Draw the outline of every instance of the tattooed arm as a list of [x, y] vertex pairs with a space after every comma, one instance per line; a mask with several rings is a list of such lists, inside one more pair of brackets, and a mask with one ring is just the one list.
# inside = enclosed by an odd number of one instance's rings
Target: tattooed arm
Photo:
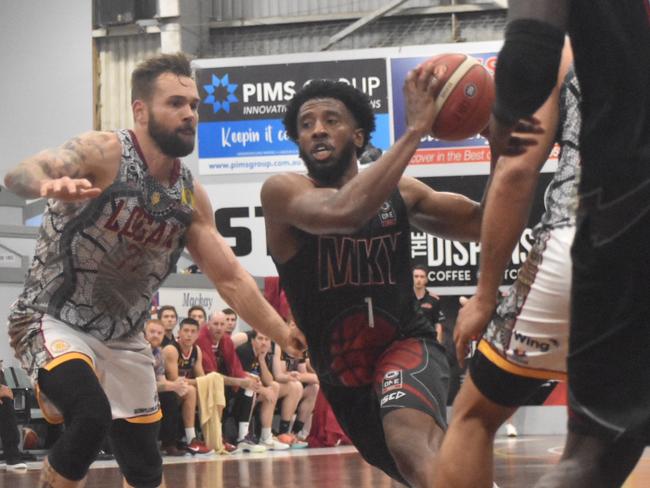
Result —
[[71, 139], [58, 148], [44, 150], [25, 160], [8, 172], [5, 178], [5, 184], [9, 190], [25, 198], [50, 197], [71, 200], [96, 197], [114, 178], [120, 162], [121, 146], [115, 133], [95, 132], [86, 133]]

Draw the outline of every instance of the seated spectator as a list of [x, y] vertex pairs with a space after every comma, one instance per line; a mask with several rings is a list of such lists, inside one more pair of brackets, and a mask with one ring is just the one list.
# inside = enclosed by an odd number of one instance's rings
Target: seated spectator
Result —
[[178, 340], [176, 343], [165, 346], [162, 352], [164, 363], [165, 375], [168, 381], [174, 382], [180, 377], [184, 377], [187, 387], [187, 392], [181, 399], [182, 405], [181, 409], [188, 451], [195, 454], [208, 454], [212, 452], [206, 445], [197, 438], [195, 427], [195, 418], [197, 402], [196, 377], [205, 375], [202, 365], [201, 349], [195, 343], [197, 339], [199, 326], [197, 322], [189, 317], [181, 321]]
[[[283, 353], [278, 346], [274, 344], [273, 363], [273, 377], [280, 385], [280, 397], [282, 397], [283, 386], [290, 388], [297, 383], [302, 387], [298, 389], [301, 394], [298, 400], [297, 410], [293, 405], [293, 398], [289, 396], [283, 401], [281, 411], [281, 419], [278, 437], [280, 441], [290, 444], [292, 448], [308, 447], [306, 440], [309, 434], [309, 428], [304, 428], [310, 422], [319, 390], [318, 376], [310, 369], [307, 358], [296, 359]], [[295, 412], [296, 418], [289, 434], [289, 421]]]
[[179, 377], [174, 381], [169, 381], [165, 375], [165, 367], [160, 346], [165, 335], [165, 329], [160, 320], [152, 319], [147, 322], [144, 327], [144, 337], [151, 346], [154, 362], [154, 370], [156, 374], [156, 382], [163, 418], [160, 424], [160, 437], [162, 453], [168, 456], [183, 456], [188, 453], [179, 449], [176, 445], [178, 438], [178, 417], [181, 407], [181, 399], [187, 394], [188, 388], [184, 377]]
[[222, 312], [214, 312], [208, 321], [199, 332], [199, 337], [195, 343], [200, 347], [204, 373], [217, 372], [223, 376], [226, 389], [226, 410], [231, 412], [239, 426], [239, 433], [230, 435], [224, 431], [224, 437], [227, 441], [226, 449], [230, 451], [229, 444], [245, 439], [246, 443], [240, 442], [242, 452], [265, 452], [266, 448], [256, 443], [254, 439], [248, 435], [248, 424], [253, 408], [252, 395], [243, 395], [244, 390], [253, 391], [256, 384], [260, 384], [260, 379], [246, 374], [235, 351], [235, 347], [226, 331], [226, 315]]
[[222, 310], [226, 317], [226, 333], [231, 336], [235, 330], [237, 326], [238, 315], [232, 308], [226, 308]]
[[206, 322], [207, 318], [207, 314], [205, 310], [202, 306], [195, 305], [189, 308], [187, 313], [188, 317], [193, 319], [197, 321], [200, 327]]
[[175, 307], [170, 305], [164, 305], [158, 309], [157, 314], [158, 318], [162, 323], [165, 330], [165, 334], [163, 338], [162, 345], [163, 348], [170, 344], [176, 343], [176, 339], [174, 336], [174, 330], [177, 324], [178, 316]]
[[18, 429], [13, 400], [13, 390], [6, 385], [3, 371], [0, 369], [0, 438], [2, 445], [7, 471], [27, 470], [27, 466], [24, 461], [34, 461], [36, 460], [31, 454], [23, 453], [19, 450], [20, 434]]
[[[290, 448], [289, 444], [280, 441], [272, 436], [272, 424], [275, 407], [280, 395], [281, 387], [273, 378], [271, 371], [272, 363], [272, 358], [269, 354], [271, 347], [271, 342], [268, 337], [256, 331], [251, 331], [251, 341], [245, 343], [237, 348], [237, 353], [245, 371], [252, 375], [259, 377], [262, 385], [256, 384], [254, 390], [242, 394], [252, 394], [256, 402], [260, 404], [259, 418], [261, 425], [260, 443], [268, 449], [283, 450]], [[294, 412], [302, 391], [302, 384], [283, 388], [285, 398], [293, 404]], [[243, 430], [248, 430], [249, 423], [240, 421], [240, 436]]]

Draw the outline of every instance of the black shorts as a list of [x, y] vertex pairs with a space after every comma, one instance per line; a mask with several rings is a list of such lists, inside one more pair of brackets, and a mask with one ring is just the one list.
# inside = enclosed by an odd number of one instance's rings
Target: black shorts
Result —
[[389, 452], [384, 435], [382, 420], [385, 415], [398, 408], [413, 408], [424, 412], [431, 416], [442, 429], [446, 430], [446, 400], [449, 377], [449, 369], [443, 348], [433, 338], [408, 338], [393, 342], [377, 361], [374, 384], [358, 387], [349, 387], [321, 384], [321, 389], [329, 402], [342, 428], [367, 462], [381, 469], [391, 477], [406, 484]]
[[[569, 429], [574, 432], [613, 439], [624, 434], [650, 442], [650, 210], [645, 215], [612, 240], [599, 240], [606, 230], [614, 224], [623, 225], [625, 221], [608, 224], [602, 217], [604, 212], [599, 212], [597, 221], [591, 216], [583, 217], [579, 225], [572, 250], [573, 266], [572, 312], [568, 363], [569, 393]], [[627, 220], [639, 217], [638, 211], [629, 213]]]
[[491, 361], [478, 349], [470, 362], [469, 369], [472, 380], [480, 392], [491, 401], [497, 404], [508, 407], [517, 407], [525, 404], [526, 400], [534, 394], [546, 381], [538, 379], [516, 375], [499, 367]]

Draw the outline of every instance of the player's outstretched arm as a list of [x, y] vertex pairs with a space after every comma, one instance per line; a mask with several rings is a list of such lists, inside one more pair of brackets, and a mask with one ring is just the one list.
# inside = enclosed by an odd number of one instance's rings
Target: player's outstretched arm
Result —
[[187, 234], [187, 247], [194, 260], [201, 270], [214, 284], [220, 295], [230, 307], [237, 311], [242, 319], [257, 330], [270, 338], [291, 354], [299, 354], [306, 346], [303, 338], [298, 339], [294, 336], [290, 336], [289, 329], [283, 320], [261, 294], [253, 278], [241, 265], [227, 243], [215, 227], [211, 205], [205, 190], [200, 183], [195, 182], [195, 210], [193, 220]]
[[402, 196], [409, 211], [409, 219], [412, 224], [425, 232], [449, 239], [463, 241], [479, 241], [481, 218], [481, 208], [480, 204], [460, 194], [447, 192], [438, 192], [416, 179], [409, 177], [402, 177], [399, 186]]
[[97, 197], [113, 180], [118, 168], [121, 155], [121, 146], [115, 133], [93, 131], [85, 133], [71, 139], [58, 148], [44, 150], [26, 159], [5, 175], [5, 184], [9, 190], [25, 198], [36, 198], [40, 197], [55, 198], [71, 201]]
[[511, 151], [514, 146], [519, 154], [525, 152], [529, 145], [512, 145], [511, 132], [515, 129], [518, 120], [528, 117], [534, 112], [539, 109], [552, 91], [560, 62], [564, 34], [567, 26], [569, 7], [569, 0], [512, 0], [509, 4], [504, 46], [499, 54], [495, 75], [497, 97], [490, 122], [490, 144], [492, 151], [498, 155], [517, 155]]
[[[312, 234], [322, 234], [334, 232], [354, 232], [372, 216], [395, 188], [403, 172], [423, 137], [430, 131], [436, 112], [434, 96], [438, 83], [433, 74], [433, 65], [422, 68], [418, 67], [410, 72], [404, 85], [407, 119], [407, 129], [402, 137], [374, 163], [339, 189], [327, 188], [316, 188], [303, 177], [295, 174], [284, 174], [269, 177], [263, 186], [261, 196], [265, 217], [275, 225], [295, 227]], [[360, 146], [364, 135], [357, 128], [353, 136]]]
[[570, 46], [567, 42], [556, 84], [551, 95], [544, 104], [535, 114], [535, 118], [540, 121], [542, 131], [534, 136], [537, 142], [527, 152], [513, 157], [500, 157], [496, 163], [485, 198], [485, 206], [481, 228], [481, 242], [480, 271], [476, 293], [463, 307], [459, 313], [454, 333], [459, 361], [464, 358], [467, 345], [472, 338], [481, 335], [492, 316], [496, 305], [498, 290], [512, 252], [526, 225], [531, 207], [541, 168], [547, 160], [554, 144], [559, 122], [559, 104], [561, 88], [572, 61]]

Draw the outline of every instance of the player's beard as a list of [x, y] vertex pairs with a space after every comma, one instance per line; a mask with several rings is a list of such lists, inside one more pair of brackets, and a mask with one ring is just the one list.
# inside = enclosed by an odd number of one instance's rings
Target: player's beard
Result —
[[356, 149], [354, 142], [349, 142], [342, 150], [340, 155], [337, 158], [333, 153], [327, 160], [317, 160], [309, 153], [300, 148], [299, 154], [306, 166], [310, 176], [320, 183], [327, 185], [335, 184], [339, 182], [351, 164], [355, 163], [356, 159], [354, 156]]
[[183, 157], [193, 152], [195, 140], [194, 136], [190, 139], [184, 138], [179, 134], [179, 130], [189, 129], [193, 129], [191, 125], [185, 125], [177, 129], [169, 130], [162, 126], [155, 117], [152, 111], [150, 111], [148, 130], [150, 136], [165, 155], [176, 158]]

